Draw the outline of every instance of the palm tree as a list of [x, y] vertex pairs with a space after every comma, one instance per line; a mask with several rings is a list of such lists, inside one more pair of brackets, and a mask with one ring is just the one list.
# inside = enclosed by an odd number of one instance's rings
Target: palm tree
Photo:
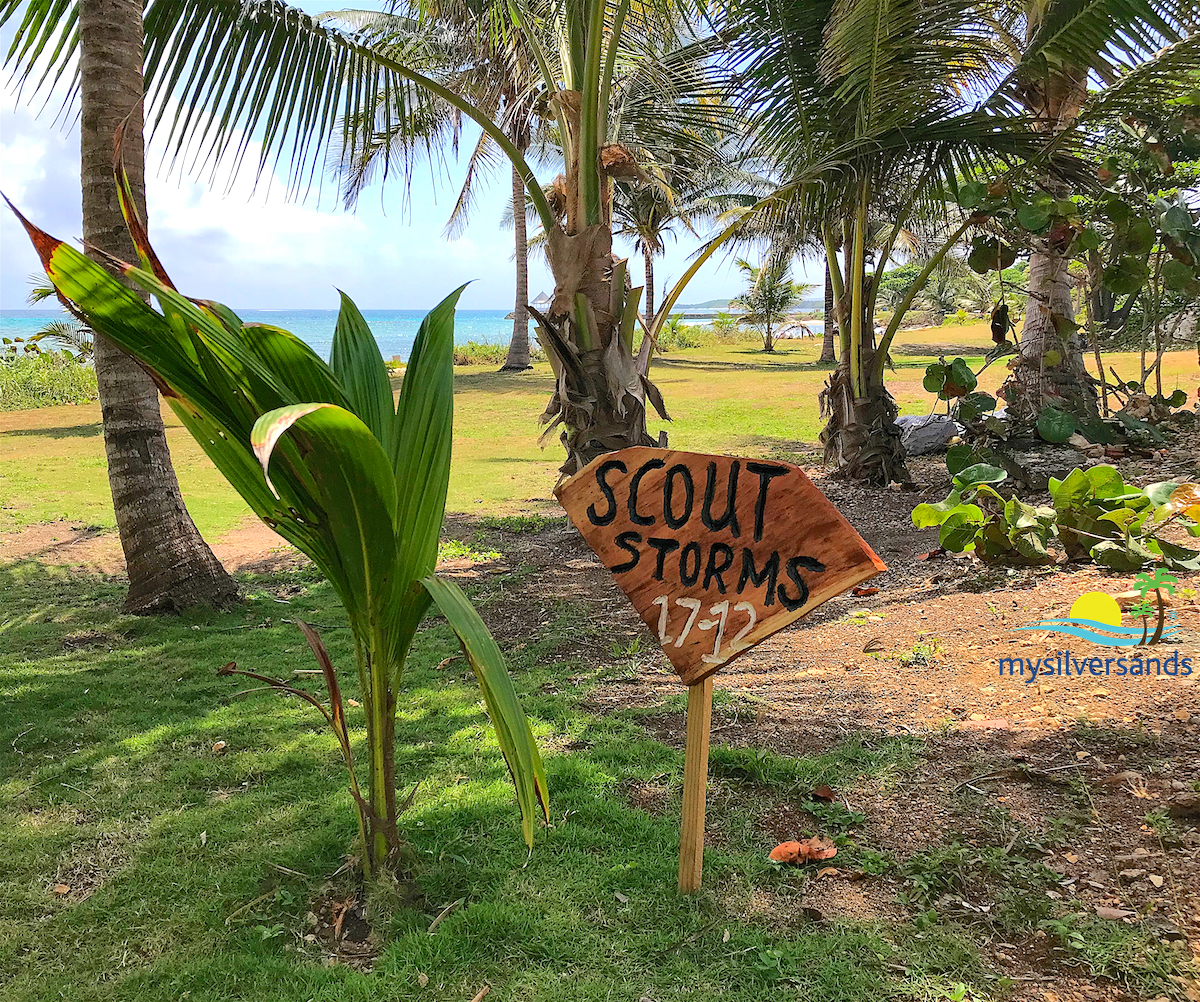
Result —
[[836, 362], [835, 341], [834, 331], [836, 326], [836, 307], [833, 288], [830, 263], [827, 259], [824, 264], [824, 315], [822, 348], [818, 363], [825, 363]]
[[[372, 48], [419, 62], [433, 78], [457, 93], [469, 95], [478, 108], [489, 113], [522, 156], [527, 155], [535, 140], [544, 147], [549, 117], [544, 95], [538, 93], [539, 78], [530, 54], [519, 36], [492, 33], [483, 12], [471, 6], [448, 5], [432, 8], [427, 19], [399, 14], [346, 10], [321, 15], [320, 21], [372, 32]], [[444, 101], [410, 108], [416, 119], [378, 121], [374, 111], [353, 130], [353, 143], [342, 148], [338, 167], [345, 206], [352, 209], [366, 184], [379, 171], [386, 178], [396, 157], [407, 172], [414, 158], [427, 151], [431, 159], [444, 156], [446, 146], [458, 150], [463, 122], [462, 114]], [[525, 186], [517, 166], [509, 165], [514, 236], [515, 288], [513, 331], [506, 359], [500, 371], [530, 370], [527, 215]], [[480, 185], [502, 158], [486, 132], [474, 145], [456, 201], [444, 230], [453, 239], [465, 231]], [[386, 104], [381, 94], [375, 104]]]
[[743, 309], [745, 322], [759, 328], [762, 334], [765, 352], [774, 352], [774, 330], [799, 299], [811, 286], [798, 284], [792, 281], [790, 256], [769, 251], [761, 265], [755, 266], [743, 258], [736, 259], [736, 265], [749, 282], [747, 290], [731, 302]]
[[[1087, 122], [1108, 118], [1147, 121], [1161, 116], [1161, 110], [1193, 89], [1200, 58], [1193, 0], [1049, 0], [1025, 0], [1019, 4], [995, 4], [991, 21], [1012, 69], [998, 93], [1033, 119], [1034, 127], [1052, 142]], [[1036, 240], [1030, 259], [1029, 296], [1019, 343], [1018, 363], [999, 393], [1006, 398], [1010, 418], [1032, 424], [1047, 401], [1083, 417], [1098, 412], [1096, 383], [1085, 370], [1086, 331], [1074, 327], [1068, 270], [1071, 248], [1052, 233]], [[1041, 179], [1044, 189], [1059, 198], [1071, 190], [1061, 176], [1048, 172]], [[1052, 348], [1058, 361], [1052, 366], [1044, 361]], [[1065, 343], [1058, 330], [1071, 328]]]
[[[197, 531], [183, 501], [168, 450], [155, 382], [136, 362], [104, 337], [96, 336], [94, 346], [95, 367], [101, 403], [106, 455], [115, 515], [130, 581], [125, 610], [140, 613], [175, 610], [199, 604], [225, 605], [237, 598], [236, 586]], [[124, 124], [125, 146], [135, 196], [144, 219], [145, 205], [142, 129], [142, 18], [140, 5], [119, 0], [78, 0], [78, 19], [83, 218], [83, 238], [89, 254], [102, 263], [108, 254], [127, 261], [134, 257], [112, 172], [114, 134]]]
[[[736, 157], [716, 133], [710, 130], [702, 140], [704, 151], [711, 157], [695, 163], [688, 155], [688, 150], [676, 148], [667, 162], [650, 160], [645, 180], [617, 180], [613, 189], [614, 234], [632, 239], [635, 251], [643, 256], [645, 287], [644, 315], [652, 321], [656, 316], [655, 301], [654, 257], [664, 252], [667, 236], [675, 236], [677, 228], [697, 236], [696, 224], [702, 220], [715, 220], [732, 206], [756, 201], [751, 189], [762, 184], [760, 179], [736, 166]], [[631, 133], [626, 140], [636, 147], [641, 137]], [[711, 159], [713, 152], [721, 154]]]
[[[908, 477], [895, 419], [899, 410], [883, 384], [890, 344], [911, 301], [971, 225], [983, 221], [965, 214], [932, 252], [877, 342], [873, 330], [879, 276], [890, 262], [903, 232], [917, 220], [944, 218], [946, 210], [941, 192], [979, 164], [1024, 160], [1045, 147], [1013, 114], [975, 104], [974, 95], [987, 95], [993, 57], [991, 38], [963, 5], [951, 2], [919, 3], [914, 0], [819, 0], [813, 3], [746, 0], [736, 11], [734, 55], [743, 103], [755, 120], [757, 150], [776, 163], [785, 183], [757, 212], [792, 216], [809, 238], [824, 243], [839, 320], [840, 359], [822, 397], [828, 421], [822, 436], [827, 461], [852, 479], [877, 483]], [[871, 232], [881, 218], [890, 222], [872, 255]]]

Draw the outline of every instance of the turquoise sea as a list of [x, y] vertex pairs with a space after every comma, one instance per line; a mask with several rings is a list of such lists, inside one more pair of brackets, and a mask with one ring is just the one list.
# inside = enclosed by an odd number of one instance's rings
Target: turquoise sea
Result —
[[[332, 310], [264, 310], [246, 309], [237, 311], [243, 321], [268, 324], [288, 330], [306, 342], [325, 360], [329, 358], [337, 312]], [[364, 310], [363, 314], [374, 334], [385, 360], [397, 356], [406, 361], [426, 310]], [[512, 320], [505, 320], [506, 310], [460, 310], [456, 312], [455, 340], [459, 345], [471, 341], [486, 343], [507, 344], [512, 335]], [[42, 310], [0, 310], [0, 335], [11, 339], [30, 336], [49, 321], [63, 318], [59, 312]]]

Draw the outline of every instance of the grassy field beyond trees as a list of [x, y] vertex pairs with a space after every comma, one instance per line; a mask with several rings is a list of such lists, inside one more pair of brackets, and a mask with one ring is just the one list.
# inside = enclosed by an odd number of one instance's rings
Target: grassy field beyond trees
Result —
[[[666, 429], [673, 447], [688, 450], [763, 455], [810, 465], [819, 464], [817, 396], [828, 377], [828, 368], [816, 365], [820, 339], [781, 341], [773, 355], [757, 350], [753, 343], [674, 350], [655, 361], [653, 372], [674, 421], [650, 425], [653, 433]], [[525, 374], [500, 374], [476, 365], [456, 369], [455, 444], [448, 503], [451, 513], [497, 514], [558, 509], [550, 494], [562, 456], [556, 437], [540, 450], [537, 420], [554, 383], [548, 362]], [[68, 519], [109, 530], [114, 525], [105, 464], [98, 404], [0, 414], [0, 533], [31, 523]], [[990, 340], [985, 324], [906, 330], [894, 354], [897, 371], [890, 374], [889, 386], [904, 414], [928, 413], [933, 399], [920, 385], [925, 368], [941, 350], [949, 359], [960, 353], [977, 369]], [[251, 513], [169, 411], [164, 411], [172, 454], [187, 504], [201, 532], [212, 539], [236, 526]], [[1164, 360], [1164, 387], [1168, 394], [1178, 385], [1194, 395], [1200, 382], [1200, 367], [1193, 353], [1173, 352]], [[1130, 353], [1106, 355], [1106, 363], [1136, 378], [1138, 358]], [[1006, 371], [1000, 362], [982, 373], [980, 389], [995, 392]]]

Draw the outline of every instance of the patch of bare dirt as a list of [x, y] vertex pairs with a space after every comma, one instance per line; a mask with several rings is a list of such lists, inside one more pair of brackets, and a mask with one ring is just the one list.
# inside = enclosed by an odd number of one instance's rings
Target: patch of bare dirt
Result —
[[[0, 533], [0, 563], [29, 559], [51, 565], [66, 566], [106, 577], [119, 577], [125, 574], [125, 563], [118, 535], [113, 531], [61, 520], [24, 527], [16, 532]], [[256, 518], [248, 516], [239, 527], [224, 534], [211, 545], [214, 553], [228, 570], [261, 573], [293, 568], [308, 563], [308, 559]]]

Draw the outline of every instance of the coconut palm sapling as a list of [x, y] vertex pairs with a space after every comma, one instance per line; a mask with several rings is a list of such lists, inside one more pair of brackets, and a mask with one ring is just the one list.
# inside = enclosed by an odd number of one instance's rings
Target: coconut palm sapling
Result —
[[[526, 841], [531, 844], [537, 813], [548, 810], [544, 768], [498, 647], [458, 586], [433, 573], [449, 478], [453, 404], [453, 313], [457, 291], [431, 312], [421, 325], [395, 406], [385, 362], [363, 316], [344, 293], [328, 366], [295, 335], [274, 326], [245, 323], [222, 305], [179, 295], [150, 246], [122, 175], [122, 205], [142, 267], [113, 261], [128, 287], [90, 259], [23, 220], [53, 285], [77, 318], [135, 359], [221, 472], [265, 523], [310, 557], [331, 583], [345, 608], [354, 642], [358, 682], [366, 718], [367, 784], [360, 790], [337, 674], [315, 631], [302, 627], [327, 680], [330, 707], [276, 679], [262, 678], [270, 685], [305, 698], [323, 712], [338, 738], [358, 810], [365, 874], [379, 873], [401, 850], [394, 758], [395, 713], [406, 661], [419, 624], [433, 604], [454, 629], [481, 686], [484, 700], [516, 789]], [[155, 297], [156, 311], [133, 288]]]

